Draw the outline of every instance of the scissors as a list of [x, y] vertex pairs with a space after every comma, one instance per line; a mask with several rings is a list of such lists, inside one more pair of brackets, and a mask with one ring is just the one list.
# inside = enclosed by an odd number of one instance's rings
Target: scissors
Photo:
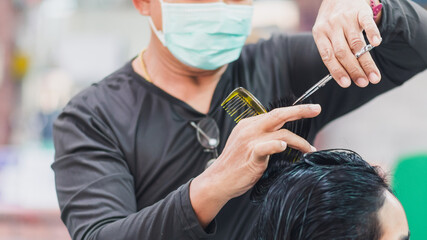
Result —
[[[302, 96], [295, 101], [292, 105], [293, 106], [305, 100], [306, 99], [322, 87], [324, 86], [333, 78], [331, 74], [329, 74], [322, 79], [305, 92]], [[370, 44], [368, 44], [355, 54], [356, 59], [357, 59], [365, 53], [370, 51], [375, 47]]]

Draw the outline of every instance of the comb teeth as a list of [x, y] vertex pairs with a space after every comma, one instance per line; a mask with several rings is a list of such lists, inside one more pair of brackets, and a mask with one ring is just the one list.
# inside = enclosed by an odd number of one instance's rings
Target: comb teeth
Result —
[[246, 105], [244, 101], [238, 96], [236, 95], [232, 100], [232, 105], [231, 103], [229, 109], [230, 109], [229, 113], [231, 117], [232, 116], [236, 113], [241, 109], [245, 107]]
[[247, 117], [254, 116], [258, 115], [258, 114], [254, 112], [251, 108], [249, 108], [247, 109], [237, 117], [235, 121], [237, 121], [237, 122]]
[[245, 118], [258, 115], [267, 112], [260, 102], [250, 92], [243, 88], [239, 87], [231, 92], [230, 94], [224, 101], [221, 105], [231, 117], [238, 116], [233, 119], [237, 124], [241, 120]]
[[225, 101], [222, 103], [222, 107], [227, 111], [228, 111], [233, 108], [235, 107], [233, 106], [237, 103], [238, 103], [240, 102], [236, 100], [236, 97], [238, 96], [235, 96], [233, 97], [226, 102]]
[[249, 117], [258, 115], [246, 102], [244, 98], [238, 95], [235, 95], [227, 102], [223, 105], [223, 107], [230, 116], [233, 117], [236, 115], [237, 117], [234, 118], [234, 121], [237, 123], [243, 119]]

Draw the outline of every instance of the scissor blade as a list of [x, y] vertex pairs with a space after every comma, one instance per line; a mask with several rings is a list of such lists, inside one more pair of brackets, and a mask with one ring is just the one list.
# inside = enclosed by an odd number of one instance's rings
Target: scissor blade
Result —
[[292, 104], [295, 105], [302, 102], [318, 90], [322, 87], [326, 85], [332, 78], [332, 77], [330, 74], [326, 76], [314, 85], [308, 90], [299, 98]]
[[[332, 79], [332, 78], [331, 74], [330, 74], [326, 76], [314, 85], [308, 90], [299, 98], [292, 104], [293, 106], [299, 103], [300, 103], [306, 99], [322, 87]], [[355, 54], [355, 56], [357, 59], [361, 56], [367, 52], [371, 51], [374, 47], [370, 44], [368, 44]]]

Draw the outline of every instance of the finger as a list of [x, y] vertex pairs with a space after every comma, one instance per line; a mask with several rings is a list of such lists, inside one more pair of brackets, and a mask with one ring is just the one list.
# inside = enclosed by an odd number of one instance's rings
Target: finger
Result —
[[373, 18], [373, 14], [371, 10], [370, 9], [368, 10], [364, 10], [359, 12], [358, 19], [360, 25], [365, 31], [369, 41], [373, 46], [377, 46], [381, 44], [382, 39], [380, 33], [380, 32]]
[[350, 76], [353, 81], [360, 87], [365, 87], [369, 84], [368, 78], [365, 74], [357, 59], [354, 55], [350, 48], [345, 36], [342, 30], [336, 29], [333, 34], [334, 35], [330, 36], [336, 58], [345, 69]]
[[[374, 61], [371, 54], [368, 52], [359, 57], [358, 61], [362, 68], [368, 78], [369, 82], [375, 84], [379, 83], [381, 79], [381, 75], [379, 70]], [[366, 42], [362, 33], [359, 33], [353, 32], [351, 33], [347, 33], [346, 36], [350, 46], [352, 49], [353, 53], [357, 53], [358, 52], [365, 46], [366, 46]]]
[[287, 146], [286, 142], [279, 140], [269, 140], [271, 141], [262, 142], [258, 143], [254, 148], [253, 153], [254, 151], [254, 157], [255, 161], [262, 162], [266, 161], [268, 156], [277, 153], [283, 152], [287, 147]]
[[346, 88], [351, 85], [351, 81], [349, 76], [345, 70], [338, 61], [335, 57], [331, 43], [327, 37], [323, 35], [317, 37], [316, 30], [312, 30], [315, 37], [315, 41], [319, 51], [322, 60], [335, 80], [341, 87]]
[[274, 109], [266, 114], [261, 115], [262, 117], [259, 121], [259, 125], [265, 130], [270, 131], [274, 131], [280, 129], [286, 122], [300, 119], [305, 118], [312, 118], [320, 114], [321, 110], [320, 105], [316, 104], [304, 104], [300, 105]]
[[305, 153], [308, 152], [316, 151], [316, 149], [305, 139], [290, 131], [286, 129], [280, 129], [280, 130], [273, 132], [270, 133], [265, 136], [265, 141], [274, 140], [280, 140], [286, 142], [288, 146], [298, 150]]

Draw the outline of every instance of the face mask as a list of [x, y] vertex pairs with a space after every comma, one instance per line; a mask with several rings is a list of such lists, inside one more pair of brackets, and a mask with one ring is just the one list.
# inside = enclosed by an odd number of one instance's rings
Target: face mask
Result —
[[160, 0], [162, 11], [163, 32], [156, 29], [150, 17], [149, 22], [154, 32], [165, 47], [179, 60], [185, 64], [199, 69], [212, 70], [216, 69], [235, 60], [240, 56], [241, 50], [251, 30], [252, 12], [254, 7], [246, 5], [230, 5], [222, 2], [193, 4], [181, 3], [165, 3]]

